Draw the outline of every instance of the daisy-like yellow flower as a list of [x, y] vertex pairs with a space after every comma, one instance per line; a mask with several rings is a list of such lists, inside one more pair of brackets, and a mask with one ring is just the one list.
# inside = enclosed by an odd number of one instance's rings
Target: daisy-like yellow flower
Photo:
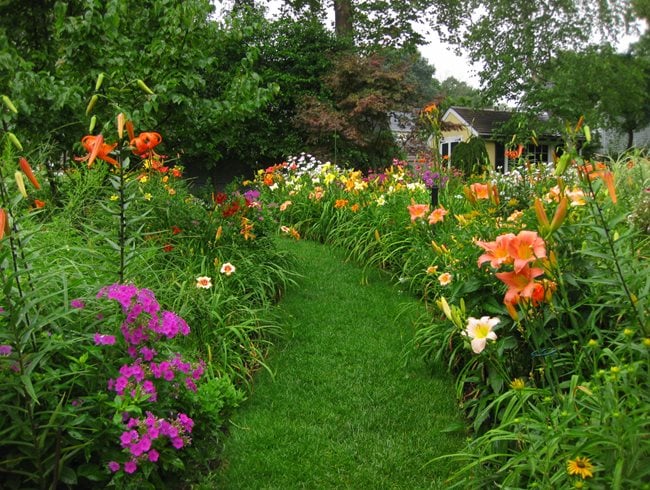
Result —
[[571, 475], [577, 475], [584, 479], [588, 478], [593, 476], [593, 465], [588, 457], [576, 457], [576, 458], [567, 462], [567, 472]]
[[152, 194], [150, 193], [145, 193], [144, 196], [143, 196], [145, 200], [150, 201], [152, 198]]
[[525, 383], [524, 379], [520, 378], [516, 378], [512, 380], [510, 384], [510, 388], [516, 391], [520, 391], [524, 389], [525, 387]]

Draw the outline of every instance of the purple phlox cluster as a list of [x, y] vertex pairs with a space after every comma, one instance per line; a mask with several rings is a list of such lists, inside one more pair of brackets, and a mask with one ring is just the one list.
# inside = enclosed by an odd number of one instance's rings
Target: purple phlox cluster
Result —
[[146, 395], [149, 401], [156, 402], [158, 398], [158, 391], [152, 379], [169, 382], [182, 380], [188, 390], [195, 392], [197, 388], [196, 382], [200, 379], [204, 372], [204, 361], [194, 365], [183, 360], [181, 355], [177, 354], [171, 361], [151, 362], [156, 351], [146, 350], [151, 357], [149, 361], [138, 358], [133, 364], [125, 364], [120, 368], [118, 378], [108, 380], [108, 389], [114, 391], [121, 396], [128, 394], [134, 399], [140, 394]]
[[447, 175], [442, 174], [442, 176], [438, 171], [434, 172], [430, 170], [425, 170], [422, 175], [422, 179], [426, 186], [430, 188], [436, 186], [442, 189], [446, 184], [449, 178]]
[[135, 358], [139, 355], [137, 346], [151, 340], [150, 336], [152, 332], [158, 337], [163, 336], [170, 339], [179, 334], [187, 335], [191, 332], [188, 325], [182, 318], [170, 311], [162, 311], [160, 306], [151, 290], [145, 288], [139, 289], [133, 285], [112, 284], [101, 289], [96, 297], [100, 298], [104, 297], [119, 302], [126, 316], [120, 330], [128, 346], [128, 354]]
[[[171, 446], [178, 450], [190, 444], [191, 440], [189, 435], [192, 431], [195, 422], [184, 413], [179, 413], [176, 419], [170, 421], [164, 418], [159, 418], [150, 412], [146, 412], [146, 419], [130, 418], [126, 424], [126, 430], [120, 435], [120, 444], [129, 456], [129, 460], [122, 465], [125, 472], [131, 474], [135, 472], [140, 464], [146, 461], [157, 462], [160, 455], [154, 444], [160, 447], [164, 438], [168, 439]], [[110, 472], [118, 472], [121, 467], [120, 463], [111, 460], [107, 465]]]
[[249, 204], [258, 201], [259, 198], [261, 194], [259, 190], [255, 189], [251, 189], [243, 193], [244, 197]]
[[0, 345], [0, 356], [9, 356], [12, 352], [13, 351], [13, 347], [10, 345], [2, 344], [4, 345]]

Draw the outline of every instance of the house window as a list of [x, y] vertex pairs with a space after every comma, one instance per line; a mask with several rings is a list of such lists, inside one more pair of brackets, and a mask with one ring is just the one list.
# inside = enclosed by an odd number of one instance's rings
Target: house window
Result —
[[453, 138], [446, 138], [441, 141], [440, 146], [440, 154], [444, 159], [448, 159], [451, 155], [454, 149], [462, 139], [459, 137], [455, 137]]
[[549, 146], [546, 144], [540, 144], [536, 145], [528, 144], [525, 150], [525, 155], [529, 161], [537, 163], [548, 163]]

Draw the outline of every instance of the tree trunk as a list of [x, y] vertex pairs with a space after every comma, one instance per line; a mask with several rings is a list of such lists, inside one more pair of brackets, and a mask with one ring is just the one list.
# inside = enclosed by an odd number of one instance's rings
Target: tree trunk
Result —
[[627, 132], [627, 138], [628, 136], [627, 143], [627, 149], [631, 149], [634, 143], [634, 130], [632, 129], [628, 129]]
[[352, 37], [353, 32], [352, 17], [352, 0], [333, 0], [335, 15], [335, 32], [338, 38], [348, 37]]

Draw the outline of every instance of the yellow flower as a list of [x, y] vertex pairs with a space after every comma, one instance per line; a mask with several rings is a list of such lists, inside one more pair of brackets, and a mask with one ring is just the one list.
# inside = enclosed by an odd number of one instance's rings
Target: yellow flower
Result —
[[150, 201], [152, 198], [152, 194], [150, 193], [145, 193], [144, 195], [144, 199], [148, 201]]
[[590, 339], [587, 344], [589, 348], [590, 347], [597, 347], [598, 345], [598, 341], [595, 339]]
[[525, 383], [524, 379], [520, 378], [516, 378], [512, 380], [510, 384], [510, 388], [516, 391], [520, 391], [524, 389], [525, 387]]
[[644, 338], [642, 342], [645, 347], [650, 347], [650, 338], [646, 338], [648, 337]]
[[429, 266], [426, 270], [427, 274], [435, 274], [437, 271], [438, 267], [436, 266]]
[[588, 457], [577, 457], [573, 460], [569, 460], [567, 463], [567, 472], [571, 475], [578, 475], [582, 478], [585, 479], [593, 476], [593, 465]]
[[117, 201], [119, 198], [119, 196], [115, 194], [114, 194], [110, 196], [110, 201]]

